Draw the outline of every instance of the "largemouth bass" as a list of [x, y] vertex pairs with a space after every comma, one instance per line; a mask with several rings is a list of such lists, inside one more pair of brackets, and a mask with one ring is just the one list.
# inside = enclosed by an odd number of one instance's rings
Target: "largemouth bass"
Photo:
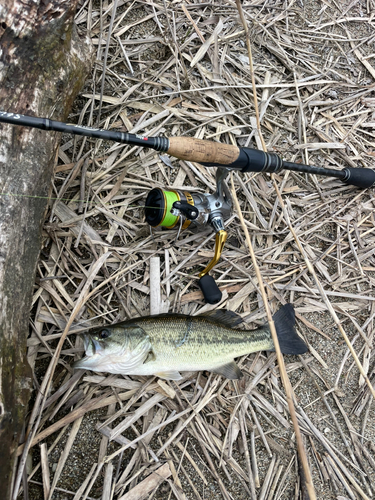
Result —
[[[206, 370], [220, 374], [230, 379], [239, 379], [243, 374], [234, 361], [236, 357], [263, 350], [274, 351], [274, 345], [268, 324], [253, 331], [240, 330], [233, 328], [242, 322], [242, 317], [230, 311], [217, 310], [197, 316], [174, 314], [165, 314], [137, 318], [112, 325], [95, 328], [83, 334], [86, 357], [74, 364], [74, 368], [87, 369], [94, 371], [128, 375], [155, 375], [165, 379], [178, 380], [182, 378], [180, 372]], [[295, 318], [294, 309], [291, 304], [286, 304], [273, 316], [281, 350], [284, 354], [301, 354], [307, 351], [307, 346], [294, 329]]]

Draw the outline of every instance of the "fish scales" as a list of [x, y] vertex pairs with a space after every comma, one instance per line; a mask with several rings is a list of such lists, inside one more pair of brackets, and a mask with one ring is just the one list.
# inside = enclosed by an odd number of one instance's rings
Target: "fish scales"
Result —
[[199, 317], [190, 317], [186, 320], [177, 317], [170, 320], [161, 319], [157, 321], [145, 325], [144, 330], [149, 333], [152, 344], [162, 346], [167, 338], [172, 350], [181, 349], [181, 352], [194, 349], [200, 347], [208, 346], [211, 356], [213, 352], [219, 353], [223, 351], [230, 354], [235, 353], [239, 350], [248, 349], [249, 345], [255, 344], [259, 345], [259, 350], [273, 347], [273, 343], [269, 331], [266, 333], [264, 329], [258, 330], [253, 333], [248, 331], [236, 330], [226, 327], [219, 326], [213, 322]]
[[274, 345], [268, 328], [262, 328], [252, 331], [235, 330], [218, 324], [203, 317], [185, 317], [170, 315], [173, 317], [147, 318], [136, 323], [148, 334], [155, 357], [161, 362], [167, 363], [172, 367], [182, 371], [187, 370], [191, 371], [196, 365], [199, 370], [220, 366], [236, 357], [256, 351], [273, 349]]

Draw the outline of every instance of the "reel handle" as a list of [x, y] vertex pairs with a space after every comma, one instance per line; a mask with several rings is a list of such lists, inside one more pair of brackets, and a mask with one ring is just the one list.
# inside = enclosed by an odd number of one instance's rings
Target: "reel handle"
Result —
[[220, 230], [216, 233], [215, 244], [214, 256], [213, 258], [207, 266], [199, 275], [200, 279], [201, 278], [207, 274], [216, 264], [219, 260], [225, 244], [227, 237], [227, 232], [224, 230]]
[[211, 304], [215, 304], [221, 301], [222, 296], [222, 292], [220, 290], [213, 277], [208, 274], [208, 273], [216, 264], [220, 258], [222, 252], [224, 247], [225, 242], [227, 238], [227, 232], [224, 230], [219, 230], [216, 234], [215, 248], [214, 257], [208, 265], [199, 275], [199, 279], [198, 283], [204, 296], [205, 302]]
[[208, 274], [206, 274], [200, 278], [198, 282], [200, 288], [204, 296], [205, 302], [209, 304], [216, 304], [220, 302], [222, 297], [222, 293], [218, 287], [213, 277]]

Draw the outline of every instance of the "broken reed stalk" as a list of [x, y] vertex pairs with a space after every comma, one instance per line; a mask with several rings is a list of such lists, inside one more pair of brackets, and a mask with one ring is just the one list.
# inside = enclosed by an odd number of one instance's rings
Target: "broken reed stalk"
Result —
[[160, 287], [160, 257], [156, 256], [150, 258], [150, 315], [156, 315], [160, 313], [161, 298]]
[[250, 40], [250, 36], [247, 24], [242, 8], [241, 0], [236, 0], [236, 4], [240, 17], [245, 33], [246, 41], [246, 45], [248, 53], [249, 59], [250, 73], [253, 93], [255, 116], [256, 114], [257, 131], [262, 144], [263, 149], [266, 153], [267, 149], [263, 136], [261, 132], [259, 111], [255, 78], [254, 68], [253, 63], [252, 52]]
[[274, 344], [281, 376], [286, 395], [287, 402], [294, 429], [296, 435], [297, 447], [306, 479], [306, 487], [309, 494], [309, 500], [316, 500], [316, 496], [312, 480], [311, 472], [309, 466], [301, 434], [293, 401], [293, 397], [292, 388], [286, 370], [282, 353], [281, 352], [276, 331], [262, 278], [248, 230], [245, 224], [236, 193], [232, 175], [231, 180], [232, 194], [241, 225], [243, 229], [258, 282], [264, 304], [271, 333]]
[[[265, 308], [274, 344], [283, 385], [285, 389], [288, 406], [296, 436], [297, 447], [305, 477], [307, 492], [308, 490], [309, 500], [316, 500], [316, 496], [306, 452], [302, 438], [293, 401], [293, 392], [286, 370], [284, 360], [280, 348], [276, 331], [259, 267], [256, 258], [252, 245], [248, 230], [243, 218], [234, 186], [233, 179], [231, 175], [232, 194], [249, 249]], [[249, 31], [240, 0], [236, 0], [236, 4], [246, 36], [246, 44], [248, 52], [255, 110], [258, 133], [265, 153], [267, 150], [265, 142], [261, 133], [259, 113], [252, 54]]]

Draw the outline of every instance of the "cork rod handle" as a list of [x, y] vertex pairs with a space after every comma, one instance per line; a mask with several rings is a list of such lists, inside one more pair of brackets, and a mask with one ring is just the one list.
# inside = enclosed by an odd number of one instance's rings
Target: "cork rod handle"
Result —
[[240, 149], [236, 146], [193, 138], [185, 137], [173, 137], [169, 139], [169, 148], [167, 151], [170, 155], [182, 160], [200, 163], [212, 163], [224, 165], [228, 165], [236, 161], [240, 153]]

